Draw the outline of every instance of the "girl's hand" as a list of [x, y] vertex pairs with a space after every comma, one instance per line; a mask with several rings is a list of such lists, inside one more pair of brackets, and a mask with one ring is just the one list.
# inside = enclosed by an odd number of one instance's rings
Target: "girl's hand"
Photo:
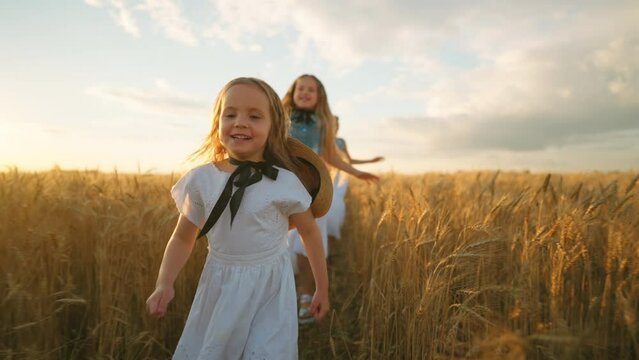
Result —
[[380, 178], [373, 174], [361, 171], [360, 172], [356, 174], [356, 177], [362, 180], [364, 180], [370, 183], [378, 183]]
[[322, 320], [327, 314], [330, 308], [329, 301], [328, 292], [322, 291], [316, 291], [313, 297], [311, 305], [311, 313], [315, 318], [318, 321]]
[[148, 311], [151, 316], [160, 317], [164, 316], [166, 312], [169, 302], [173, 299], [174, 295], [174, 287], [161, 288], [163, 287], [157, 287], [147, 300], [146, 303]]

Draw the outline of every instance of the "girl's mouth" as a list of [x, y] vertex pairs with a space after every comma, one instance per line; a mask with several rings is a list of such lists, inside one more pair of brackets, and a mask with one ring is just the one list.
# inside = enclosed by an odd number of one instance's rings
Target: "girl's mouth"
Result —
[[229, 136], [233, 139], [238, 140], [251, 140], [252, 138], [251, 136], [240, 134], [236, 134]]

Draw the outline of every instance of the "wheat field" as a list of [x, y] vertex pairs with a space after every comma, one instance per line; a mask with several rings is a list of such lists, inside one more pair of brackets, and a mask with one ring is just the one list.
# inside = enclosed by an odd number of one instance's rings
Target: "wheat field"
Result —
[[[405, 359], [631, 359], [639, 357], [639, 208], [637, 176], [631, 173], [536, 174], [526, 173], [464, 172], [451, 174], [383, 175], [379, 186], [370, 186], [353, 180], [347, 198], [347, 222], [330, 264], [332, 312], [324, 324], [300, 330], [300, 358]], [[160, 320], [146, 316], [144, 302], [153, 287], [165, 245], [178, 217], [168, 191], [179, 175], [128, 174], [54, 170], [32, 173], [11, 169], [0, 174], [0, 356], [5, 359], [168, 359], [180, 335], [207, 251], [201, 240], [177, 281], [175, 299], [166, 317]]]

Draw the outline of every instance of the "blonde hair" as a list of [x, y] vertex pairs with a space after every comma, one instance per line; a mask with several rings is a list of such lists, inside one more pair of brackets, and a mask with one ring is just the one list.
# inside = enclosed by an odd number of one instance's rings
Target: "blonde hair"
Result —
[[254, 86], [262, 90], [268, 99], [271, 121], [271, 126], [263, 156], [266, 161], [269, 161], [278, 166], [291, 170], [295, 170], [299, 168], [299, 163], [295, 158], [291, 156], [286, 143], [290, 126], [290, 120], [287, 112], [284, 111], [278, 95], [267, 83], [260, 79], [249, 77], [241, 77], [232, 80], [225, 85], [220, 91], [215, 102], [212, 117], [212, 124], [210, 132], [199, 149], [194, 152], [190, 157], [191, 161], [204, 156], [209, 161], [214, 162], [224, 160], [228, 155], [226, 150], [223, 146], [219, 137], [220, 118], [222, 111], [222, 106], [227, 93], [233, 86], [241, 84]]
[[335, 120], [329, 105], [326, 91], [322, 83], [316, 76], [309, 74], [303, 74], [296, 78], [292, 84], [288, 89], [282, 100], [283, 108], [287, 115], [290, 115], [296, 107], [294, 103], [294, 94], [298, 81], [303, 78], [309, 78], [315, 80], [317, 87], [317, 102], [314, 111], [320, 122], [320, 126], [322, 137], [322, 145], [320, 151], [324, 155], [329, 155], [337, 150], [335, 142], [336, 133]]
[[[336, 151], [339, 156], [346, 162], [350, 164], [351, 159], [347, 152], [336, 146]], [[337, 141], [337, 137], [338, 139], [337, 133], [339, 129], [339, 116], [335, 115], [333, 115], [335, 122], [335, 126], [334, 130], [335, 136], [335, 144]]]

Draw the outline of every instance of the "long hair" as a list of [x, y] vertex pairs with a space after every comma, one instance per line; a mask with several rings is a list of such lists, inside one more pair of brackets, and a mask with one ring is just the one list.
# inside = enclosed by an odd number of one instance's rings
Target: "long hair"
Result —
[[320, 125], [322, 137], [321, 142], [322, 142], [321, 151], [322, 155], [328, 156], [336, 151], [335, 138], [335, 120], [330, 108], [326, 91], [321, 81], [316, 76], [309, 74], [303, 74], [296, 78], [295, 80], [288, 89], [282, 100], [283, 108], [287, 115], [290, 115], [296, 107], [294, 103], [294, 95], [298, 80], [305, 78], [309, 78], [314, 80], [317, 86], [317, 102], [314, 111], [320, 122]]
[[287, 148], [286, 141], [290, 126], [290, 120], [287, 112], [284, 111], [278, 95], [267, 83], [260, 79], [249, 77], [241, 77], [232, 80], [225, 85], [220, 91], [218, 95], [213, 109], [211, 129], [200, 148], [190, 155], [190, 159], [194, 160], [201, 157], [205, 157], [209, 161], [214, 162], [224, 160], [228, 155], [226, 150], [222, 144], [219, 135], [220, 120], [224, 100], [229, 89], [234, 86], [240, 84], [255, 86], [264, 92], [268, 99], [271, 121], [271, 126], [263, 156], [265, 160], [269, 161], [276, 165], [293, 171], [299, 167], [299, 162], [291, 156]]

